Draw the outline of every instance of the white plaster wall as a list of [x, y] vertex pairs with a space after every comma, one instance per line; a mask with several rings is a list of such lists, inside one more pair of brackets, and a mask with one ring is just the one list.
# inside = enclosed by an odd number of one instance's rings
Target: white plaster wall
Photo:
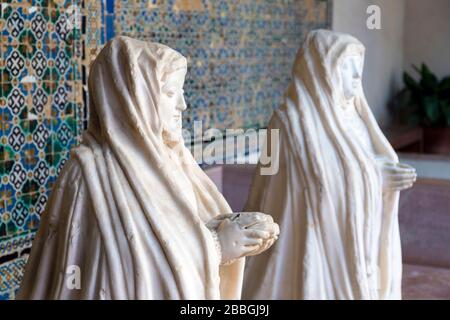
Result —
[[[403, 35], [405, 4], [405, 0], [333, 0], [333, 19], [332, 28], [337, 31], [349, 33], [359, 39], [366, 47], [366, 55], [363, 79], [364, 90], [369, 103], [376, 117], [381, 125], [386, 125], [390, 121], [390, 116], [386, 105], [391, 98], [402, 86], [403, 60]], [[381, 30], [368, 30], [366, 23], [368, 16], [366, 12], [368, 6], [373, 4], [379, 6], [381, 10]]]
[[404, 67], [408, 72], [412, 71], [411, 64], [419, 65], [424, 61], [438, 77], [450, 76], [450, 0], [407, 0], [405, 4], [404, 49]]

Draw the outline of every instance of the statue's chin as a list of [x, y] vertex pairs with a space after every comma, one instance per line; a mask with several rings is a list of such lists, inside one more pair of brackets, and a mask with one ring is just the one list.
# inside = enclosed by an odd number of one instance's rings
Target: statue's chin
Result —
[[181, 142], [182, 144], [183, 140], [181, 130], [173, 130], [164, 129], [162, 134], [164, 143], [170, 147], [172, 147], [177, 144]]

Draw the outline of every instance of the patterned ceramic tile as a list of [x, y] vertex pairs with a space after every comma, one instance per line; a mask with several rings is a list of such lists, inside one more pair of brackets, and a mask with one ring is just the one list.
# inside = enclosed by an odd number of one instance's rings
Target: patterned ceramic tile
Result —
[[10, 299], [14, 298], [15, 292], [19, 285], [23, 275], [23, 270], [26, 263], [26, 256], [24, 256], [11, 261], [10, 261], [0, 265], [0, 299]]
[[329, 1], [308, 0], [260, 1], [247, 0], [239, 1], [172, 0], [166, 1], [133, 1], [115, 1], [114, 11], [115, 17], [115, 34], [123, 34], [142, 39], [165, 43], [181, 51], [188, 59], [190, 68], [186, 82], [187, 100], [189, 107], [184, 116], [184, 127], [189, 128], [194, 120], [203, 120], [205, 128], [212, 127], [220, 129], [233, 128], [258, 128], [266, 126], [270, 116], [279, 103], [290, 77], [291, 65], [304, 35], [310, 29], [329, 26]]
[[68, 158], [70, 149], [76, 144], [87, 120], [85, 111], [87, 99], [83, 99], [83, 88], [85, 84], [87, 67], [102, 45], [99, 35], [105, 33], [102, 24], [85, 24], [100, 17], [101, 1], [63, 0], [31, 0], [27, 1], [1, 1], [0, 38], [0, 51], [0, 177], [1, 181], [0, 196], [0, 298], [13, 298], [20, 280], [25, 259], [19, 255], [24, 250], [29, 249], [50, 192], [61, 169]]
[[[12, 237], [6, 241], [1, 242], [0, 245], [0, 253], [2, 256], [9, 255], [13, 253], [23, 249], [30, 248], [31, 246], [32, 240], [34, 239], [34, 235], [33, 233], [29, 233], [27, 234], [19, 235]], [[8, 219], [8, 216], [7, 218], [4, 219]]]

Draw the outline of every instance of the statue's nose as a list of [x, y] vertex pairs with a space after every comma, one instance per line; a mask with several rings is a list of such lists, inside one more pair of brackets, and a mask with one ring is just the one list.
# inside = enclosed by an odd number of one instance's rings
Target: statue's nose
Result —
[[359, 68], [358, 67], [355, 62], [352, 63], [353, 77], [355, 79], [357, 79], [361, 78], [361, 72]]
[[177, 105], [177, 109], [181, 111], [182, 111], [186, 110], [187, 106], [183, 95], [181, 95], [180, 99]]

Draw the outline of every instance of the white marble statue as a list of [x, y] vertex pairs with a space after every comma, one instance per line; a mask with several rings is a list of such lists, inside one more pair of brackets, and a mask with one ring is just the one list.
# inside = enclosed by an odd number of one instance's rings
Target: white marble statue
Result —
[[187, 69], [186, 60], [181, 54], [161, 44], [144, 42], [121, 36], [108, 42], [92, 65], [89, 79], [90, 109], [89, 127], [80, 146], [74, 149], [55, 186], [48, 203], [26, 267], [18, 298], [27, 299], [240, 299], [245, 256], [258, 254], [272, 245], [278, 233], [278, 227], [269, 216], [261, 213], [234, 213], [213, 183], [199, 167], [183, 143], [181, 131], [181, 113], [186, 107], [183, 95], [183, 85]]
[[268, 129], [279, 129], [278, 161], [279, 170], [278, 174], [262, 176], [257, 168], [246, 210], [266, 212], [280, 225], [281, 232], [279, 240], [269, 252], [247, 260], [242, 298], [258, 299], [401, 299], [401, 283], [402, 267], [398, 220], [397, 219], [399, 191], [411, 187], [416, 178], [415, 170], [410, 166], [398, 163], [397, 156], [378, 126], [364, 96], [361, 80], [365, 47], [353, 36], [324, 30], [310, 32], [295, 61], [291, 83], [285, 95], [284, 102], [271, 119]]

